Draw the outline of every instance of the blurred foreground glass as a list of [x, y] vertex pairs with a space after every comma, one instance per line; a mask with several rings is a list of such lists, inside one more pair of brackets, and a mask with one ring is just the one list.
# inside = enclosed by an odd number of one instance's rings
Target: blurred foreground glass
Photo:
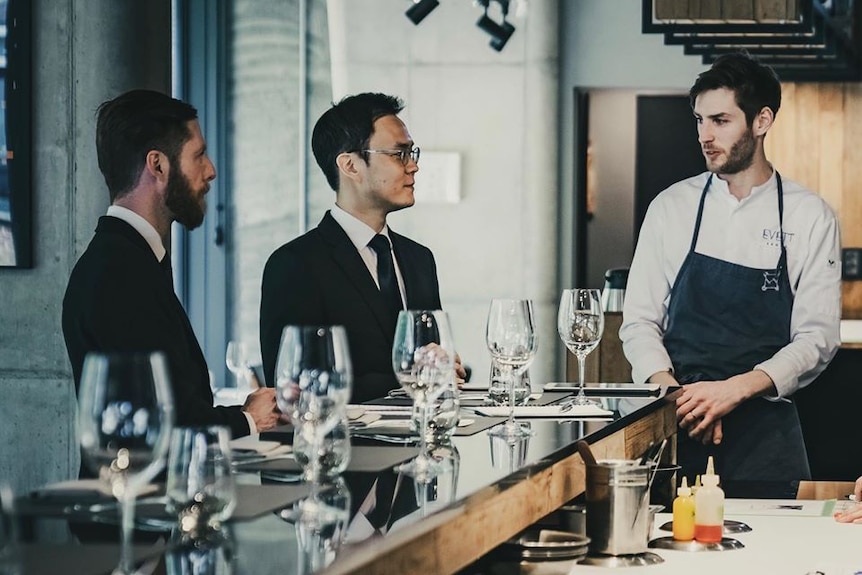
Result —
[[418, 478], [414, 480], [414, 489], [420, 516], [424, 517], [455, 502], [457, 491], [460, 467], [460, 454], [453, 442], [446, 442], [433, 445], [429, 454], [440, 464], [440, 471], [436, 476], [429, 478]]
[[236, 505], [236, 487], [231, 473], [230, 432], [226, 427], [211, 426], [207, 427], [191, 427], [174, 429], [171, 440], [167, 479], [167, 510], [177, 516], [179, 534], [196, 541], [204, 540], [211, 534], [220, 530], [223, 524], [231, 515]]
[[595, 403], [587, 398], [584, 393], [585, 370], [585, 359], [598, 345], [602, 336], [604, 327], [604, 312], [602, 311], [600, 290], [594, 289], [565, 289], [562, 293], [558, 313], [558, 334], [568, 350], [576, 356], [578, 363], [579, 390], [577, 396], [567, 403], [571, 405], [591, 405]]
[[[342, 326], [314, 327], [286, 326], [283, 331], [276, 367], [276, 395], [278, 406], [282, 413], [288, 414], [312, 453], [321, 454], [325, 436], [336, 427], [345, 415], [352, 388], [352, 369], [345, 330]], [[317, 489], [321, 476], [321, 457], [311, 457], [308, 475], [313, 491]], [[306, 500], [310, 506], [314, 507], [314, 497]]]
[[[454, 379], [446, 383], [443, 389], [431, 403], [427, 426], [425, 430], [427, 444], [436, 444], [448, 441], [452, 436], [458, 427], [460, 411], [460, 393]], [[418, 436], [421, 426], [422, 412], [419, 406], [414, 402], [410, 426], [410, 431]]]
[[[293, 521], [295, 525], [298, 550], [298, 574], [304, 575], [316, 572], [328, 566], [334, 559], [345, 538], [346, 532], [350, 517], [351, 495], [342, 477], [336, 477], [332, 484], [309, 496], [314, 499], [314, 505], [300, 504], [295, 507], [292, 514], [282, 513], [282, 518]], [[316, 510], [312, 513], [307, 512], [311, 508]]]
[[83, 461], [107, 485], [121, 504], [122, 540], [120, 563], [114, 574], [129, 574], [135, 572], [131, 544], [131, 537], [134, 520], [135, 498], [140, 489], [154, 478], [165, 465], [174, 413], [166, 363], [163, 353], [100, 354], [90, 353], [85, 358], [78, 397], [78, 425]]
[[[351, 449], [349, 429], [349, 420], [345, 412], [334, 428], [324, 436], [317, 454], [318, 460], [318, 470], [321, 482], [330, 482], [344, 471], [349, 463], [351, 455]], [[294, 429], [293, 451], [295, 459], [303, 469], [303, 480], [311, 481], [313, 472], [310, 459], [313, 453], [312, 448], [302, 430], [302, 419]]]
[[435, 399], [449, 386], [453, 386], [455, 375], [454, 366], [455, 350], [447, 313], [440, 310], [402, 310], [398, 315], [392, 353], [392, 363], [395, 376], [404, 390], [413, 398], [415, 409], [419, 410], [420, 420], [419, 426], [420, 451], [416, 458], [398, 467], [399, 472], [418, 478], [434, 475], [441, 469], [439, 463], [429, 456], [427, 434]]
[[503, 372], [508, 383], [509, 415], [507, 422], [490, 430], [488, 434], [513, 439], [531, 434], [529, 429], [518, 424], [514, 418], [514, 410], [516, 403], [516, 396], [514, 391], [516, 378], [528, 367], [535, 357], [538, 347], [538, 336], [533, 309], [532, 301], [527, 299], [492, 299], [489, 310], [486, 329], [486, 344], [493, 359]]
[[178, 528], [172, 532], [168, 551], [165, 556], [166, 575], [231, 575], [237, 572], [235, 543], [233, 535], [229, 525], [225, 525], [218, 533], [218, 537], [210, 535], [204, 540], [191, 539], [188, 533], [183, 532]]
[[17, 520], [14, 510], [12, 491], [4, 485], [0, 485], [0, 575], [18, 575], [22, 572], [20, 550], [18, 544]]

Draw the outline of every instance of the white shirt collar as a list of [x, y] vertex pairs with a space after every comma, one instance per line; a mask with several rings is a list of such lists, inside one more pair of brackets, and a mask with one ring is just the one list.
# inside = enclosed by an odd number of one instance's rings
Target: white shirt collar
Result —
[[159, 262], [166, 256], [166, 250], [158, 233], [154, 227], [144, 218], [135, 212], [124, 207], [116, 205], [108, 206], [107, 215], [124, 221], [134, 228], [147, 242]]
[[[377, 233], [376, 231], [360, 220], [337, 205], [333, 205], [331, 212], [332, 217], [340, 225], [356, 248], [360, 251], [366, 248], [371, 240]], [[391, 240], [388, 233], [388, 225], [384, 225], [383, 229], [379, 233]]]
[[715, 186], [715, 189], [725, 194], [736, 202], [743, 203], [750, 198], [764, 192], [764, 191], [776, 189], [777, 185], [776, 171], [773, 168], [770, 178], [761, 185], [752, 187], [751, 193], [741, 200], [737, 200], [730, 192], [727, 182], [721, 178], [715, 175], [713, 175], [711, 186]]

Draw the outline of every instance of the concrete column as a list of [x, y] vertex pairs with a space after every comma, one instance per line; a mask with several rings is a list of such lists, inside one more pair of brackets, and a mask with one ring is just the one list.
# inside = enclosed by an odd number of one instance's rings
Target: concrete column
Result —
[[171, 64], [171, 0], [32, 0], [32, 171], [34, 266], [32, 270], [0, 269], [0, 473], [0, 481], [19, 493], [49, 482], [72, 477], [77, 474], [78, 456], [74, 423], [74, 387], [61, 330], [62, 297], [71, 268], [91, 238], [97, 219], [108, 206], [108, 194], [98, 168], [95, 153], [95, 111], [101, 102], [131, 88], [151, 88], [170, 92]]

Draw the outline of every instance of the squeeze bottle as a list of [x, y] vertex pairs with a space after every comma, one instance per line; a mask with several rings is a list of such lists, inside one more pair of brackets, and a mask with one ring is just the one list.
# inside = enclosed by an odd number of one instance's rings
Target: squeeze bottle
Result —
[[679, 541], [689, 541], [693, 539], [695, 534], [695, 502], [687, 482], [687, 478], [683, 476], [681, 485], [677, 490], [677, 496], [673, 502], [673, 520], [672, 524], [673, 538]]
[[696, 541], [708, 543], [721, 541], [723, 532], [724, 492], [718, 485], [720, 477], [714, 473], [714, 466], [713, 457], [709, 456], [706, 473], [701, 476], [702, 485], [695, 495], [695, 516], [694, 537]]

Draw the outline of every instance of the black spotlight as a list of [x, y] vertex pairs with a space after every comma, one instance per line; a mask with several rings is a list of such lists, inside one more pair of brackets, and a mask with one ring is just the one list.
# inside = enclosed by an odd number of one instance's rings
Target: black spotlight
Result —
[[414, 4], [405, 12], [406, 15], [416, 26], [432, 11], [439, 5], [439, 0], [414, 0]]
[[477, 21], [477, 26], [491, 36], [490, 46], [497, 51], [501, 51], [515, 30], [515, 27], [504, 19], [501, 24], [496, 22], [488, 16], [487, 12]]

